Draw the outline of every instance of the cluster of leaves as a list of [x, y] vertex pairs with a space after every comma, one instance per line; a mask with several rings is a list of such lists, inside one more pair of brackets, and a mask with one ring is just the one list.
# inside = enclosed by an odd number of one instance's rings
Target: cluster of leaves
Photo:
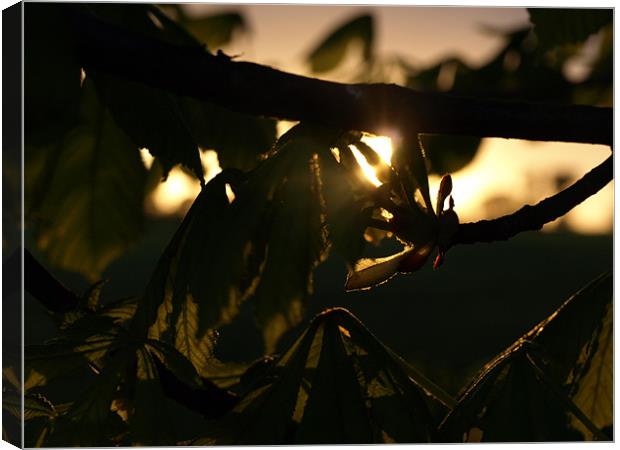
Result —
[[[528, 10], [533, 27], [526, 27], [509, 32], [491, 29], [486, 32], [503, 37], [506, 43], [491, 60], [479, 67], [472, 67], [457, 56], [446, 58], [432, 67], [421, 70], [410, 69], [406, 84], [413, 89], [444, 92], [452, 94], [482, 98], [604, 105], [610, 105], [612, 101], [612, 71], [609, 62], [613, 53], [610, 39], [612, 34], [612, 16], [609, 10], [583, 10], [557, 9], [549, 10], [534, 8]], [[424, 135], [422, 139], [430, 162], [430, 171], [438, 174], [451, 173], [463, 167], [473, 159], [481, 142], [480, 138], [461, 136]], [[564, 74], [565, 65], [582, 50], [584, 41], [594, 33], [599, 33], [602, 43], [586, 78], [578, 83], [570, 82]]]
[[[175, 23], [156, 7], [149, 5], [55, 5], [33, 4], [26, 8], [25, 15], [29, 28], [25, 43], [25, 120], [26, 140], [25, 207], [27, 223], [37, 244], [55, 266], [79, 272], [92, 280], [97, 279], [103, 269], [139, 238], [144, 226], [143, 206], [145, 195], [179, 163], [204, 183], [199, 149], [215, 149], [222, 168], [252, 169], [258, 160], [258, 156], [270, 148], [276, 137], [275, 121], [237, 114], [211, 104], [184, 97], [103, 73], [85, 73], [81, 67], [76, 41], [66, 14], [74, 7], [117, 26], [180, 45], [201, 46], [201, 42]], [[213, 45], [223, 45], [239, 25], [237, 20], [211, 16], [192, 23], [191, 29], [198, 37]], [[149, 172], [145, 169], [138, 151], [146, 147], [157, 160]], [[209, 28], [210, 36], [202, 36], [201, 29]]]
[[[209, 369], [199, 373], [202, 359], [182, 352], [163, 340], [148, 335], [141, 337], [135, 330], [143, 325], [140, 300], [127, 299], [100, 306], [97, 286], [85, 295], [74, 310], [55, 316], [61, 333], [52, 341], [26, 349], [25, 413], [27, 446], [170, 445], [174, 444], [197, 445], [427, 442], [609, 440], [613, 439], [613, 344], [612, 275], [604, 274], [580, 290], [549, 316], [486, 365], [456, 400], [374, 337], [354, 316], [340, 307], [320, 313], [282, 354], [245, 365], [226, 365], [208, 355]], [[5, 368], [4, 410], [20, 419], [20, 384], [12, 368]], [[70, 383], [72, 390], [58, 389]]]
[[[384, 281], [397, 272], [414, 272], [438, 247], [439, 255], [458, 221], [450, 199], [450, 178], [445, 178], [435, 205], [430, 198], [424, 142], [415, 132], [404, 133], [403, 144], [388, 166], [363, 141], [359, 132], [299, 124], [275, 142], [275, 122], [235, 114], [211, 105], [101, 73], [83, 73], [70, 26], [62, 26], [71, 8], [158, 39], [189, 46], [219, 46], [246, 25], [233, 13], [192, 20], [176, 12], [190, 34], [156, 7], [145, 5], [30, 5], [26, 6], [26, 18], [34, 31], [27, 35], [26, 89], [26, 190], [28, 226], [52, 263], [94, 277], [141, 234], [142, 204], [145, 193], [177, 163], [202, 180], [199, 148], [215, 148], [224, 171], [204, 186], [160, 259], [142, 296], [102, 304], [99, 283], [84, 295], [72, 311], [54, 314], [59, 333], [52, 341], [26, 349], [26, 446], [275, 443], [397, 442], [458, 441], [473, 435], [491, 440], [527, 439], [500, 425], [499, 416], [527, 411], [506, 406], [511, 392], [523, 383], [536, 395], [543, 389], [555, 421], [552, 428], [537, 428], [533, 439], [568, 439], [577, 436], [603, 438], [610, 423], [609, 382], [596, 382], [610, 369], [611, 277], [601, 278], [575, 296], [548, 319], [490, 364], [458, 402], [379, 342], [358, 320], [339, 308], [317, 316], [296, 342], [280, 355], [243, 366], [218, 362], [214, 355], [218, 329], [236, 318], [243, 303], [251, 302], [269, 354], [273, 353], [282, 333], [301, 322], [312, 290], [313, 269], [332, 253], [339, 254], [351, 268], [348, 288], [366, 288]], [[365, 15], [341, 27], [313, 51], [308, 59], [317, 72], [334, 68], [342, 60], [351, 41], [362, 39], [365, 59], [372, 55], [372, 19]], [[369, 225], [394, 233], [406, 249], [383, 261], [362, 260], [365, 232]], [[360, 173], [354, 149], [376, 168], [383, 185], [376, 189]], [[5, 369], [5, 380], [14, 380], [3, 408], [20, 418], [16, 402], [21, 388], [10, 368]], [[146, 146], [159, 162], [148, 172], [140, 162], [138, 149]], [[563, 342], [578, 321], [582, 327], [571, 342]]]

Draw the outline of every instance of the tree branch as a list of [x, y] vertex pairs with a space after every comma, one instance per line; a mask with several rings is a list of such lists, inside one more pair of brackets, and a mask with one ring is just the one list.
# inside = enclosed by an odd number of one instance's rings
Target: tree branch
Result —
[[352, 129], [384, 134], [389, 130], [414, 130], [421, 133], [528, 139], [532, 140], [578, 142], [611, 145], [613, 128], [612, 109], [587, 106], [516, 102], [460, 97], [437, 93], [420, 92], [390, 84], [342, 84], [290, 74], [257, 64], [233, 61], [224, 54], [212, 55], [200, 47], [175, 45], [148, 37], [104, 22], [73, 6], [68, 8], [68, 15], [77, 38], [80, 58], [85, 69], [104, 72], [183, 95], [214, 103], [237, 112], [289, 120], [306, 121], [346, 129]]
[[562, 216], [607, 185], [613, 178], [613, 156], [609, 156], [603, 163], [593, 169], [569, 187], [533, 206], [526, 205], [514, 213], [491, 220], [484, 220], [473, 223], [465, 223], [460, 225], [450, 244], [452, 246], [459, 244], [471, 244], [479, 242], [491, 242], [510, 239], [520, 232], [540, 230], [544, 224], [551, 222]]

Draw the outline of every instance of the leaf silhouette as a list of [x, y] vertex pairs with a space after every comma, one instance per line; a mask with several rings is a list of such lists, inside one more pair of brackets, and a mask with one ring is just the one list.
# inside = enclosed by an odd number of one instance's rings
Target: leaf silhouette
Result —
[[142, 207], [146, 174], [135, 145], [117, 126], [110, 114], [98, 101], [91, 83], [86, 79], [82, 90], [79, 123], [55, 148], [43, 148], [41, 152], [53, 152], [53, 158], [57, 160], [56, 169], [50, 176], [45, 192], [37, 205], [31, 205], [31, 217], [38, 245], [47, 255], [51, 263], [64, 269], [77, 271], [94, 280], [109, 263], [123, 253], [141, 234], [143, 222]]
[[351, 44], [359, 41], [362, 45], [362, 57], [364, 61], [368, 61], [372, 56], [372, 49], [374, 36], [372, 15], [361, 15], [345, 23], [332, 32], [311, 51], [308, 58], [312, 71], [316, 73], [323, 73], [335, 69], [344, 59]]
[[234, 112], [210, 103], [196, 101], [185, 97], [182, 101], [183, 108], [187, 122], [197, 142], [201, 148], [215, 150], [218, 155], [218, 162], [223, 169], [232, 168], [248, 171], [255, 168], [260, 161], [260, 156], [270, 150], [276, 140], [276, 120], [251, 116]]
[[440, 428], [440, 440], [452, 442], [471, 439], [473, 435], [484, 441], [556, 441], [590, 439], [610, 440], [600, 429], [609, 425], [612, 416], [611, 367], [605, 361], [609, 362], [609, 337], [612, 277], [607, 275], [596, 279], [569, 299], [548, 318], [540, 323], [487, 365], [461, 396], [456, 407], [446, 418]]
[[243, 397], [235, 409], [227, 416], [217, 434], [195, 441], [195, 445], [218, 444], [277, 444], [414, 442], [427, 441], [434, 426], [426, 401], [435, 401], [422, 386], [423, 381], [412, 379], [406, 372], [400, 362], [356, 319], [345, 310], [338, 308], [326, 311], [316, 317], [304, 332], [275, 363], [266, 378]]
[[287, 329], [298, 324], [302, 319], [305, 304], [312, 289], [312, 274], [314, 269], [324, 258], [327, 245], [322, 219], [322, 205], [318, 159], [313, 150], [321, 146], [321, 142], [311, 140], [295, 140], [287, 146], [286, 151], [296, 154], [297, 158], [287, 175], [286, 179], [274, 194], [274, 207], [270, 216], [270, 229], [266, 244], [265, 257], [254, 296], [257, 322], [262, 329], [267, 353], [272, 353], [279, 338]]
[[613, 22], [613, 13], [611, 9], [588, 9], [584, 8], [580, 9], [554, 8], [528, 8], [528, 12], [536, 34], [543, 49], [551, 49], [557, 46], [580, 43], [584, 41], [592, 34], [597, 32], [604, 26]]
[[236, 11], [231, 11], [195, 18], [183, 18], [182, 23], [192, 34], [197, 40], [205, 44], [209, 50], [219, 49], [232, 41], [233, 36], [237, 32], [242, 32], [247, 30], [247, 25], [242, 15]]

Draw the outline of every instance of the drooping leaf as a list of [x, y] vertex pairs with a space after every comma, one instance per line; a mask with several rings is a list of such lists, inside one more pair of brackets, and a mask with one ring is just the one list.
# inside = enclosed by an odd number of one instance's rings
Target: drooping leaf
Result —
[[[23, 418], [26, 421], [39, 417], [55, 418], [57, 414], [53, 404], [41, 394], [24, 394], [23, 410], [24, 412]], [[10, 390], [3, 392], [3, 408], [15, 417], [19, 419], [22, 417], [22, 399], [18, 392]]]
[[[562, 386], [567, 386], [569, 396], [575, 404], [592, 422], [600, 430], [611, 425], [613, 420], [613, 355], [612, 329], [613, 325], [612, 290], [614, 280], [610, 274], [605, 274], [595, 280], [568, 299], [552, 316], [540, 324], [528, 335], [540, 348], [539, 355], [545, 363], [544, 368], [550, 379]], [[571, 415], [571, 422], [588, 440], [597, 437], [580, 421]]]
[[540, 46], [545, 49], [549, 49], [559, 46], [584, 42], [591, 34], [598, 32], [604, 26], [613, 22], [613, 9], [590, 9], [582, 8], [578, 9], [558, 8], [528, 8], [530, 19], [534, 27], [534, 31], [539, 40]]
[[[87, 73], [95, 82], [100, 100], [111, 112], [115, 120], [132, 139], [139, 148], [146, 148], [161, 162], [164, 178], [175, 164], [180, 163], [195, 174], [198, 179], [202, 181], [203, 171], [196, 139], [187, 124], [186, 111], [181, 98], [166, 91], [122, 78], [99, 72]], [[199, 47], [200, 43], [155, 7], [147, 4], [137, 5], [90, 4], [82, 6], [84, 10], [102, 20], [124, 29], [128, 29], [152, 38], [187, 47]]]
[[364, 14], [344, 23], [331, 33], [310, 52], [308, 59], [312, 71], [318, 73], [323, 73], [335, 69], [344, 59], [352, 43], [359, 42], [362, 46], [362, 60], [367, 61], [372, 57], [374, 33], [373, 28], [373, 20], [372, 16]]
[[[55, 421], [61, 412], [66, 409], [66, 405], [61, 405], [57, 408], [50, 400], [43, 395], [38, 393], [24, 393], [23, 400], [19, 393], [10, 389], [3, 389], [3, 410], [15, 418], [24, 428], [24, 436], [26, 440], [26, 445], [40, 447], [45, 443], [46, 439], [53, 430]], [[22, 418], [22, 405], [23, 407], [23, 421]], [[4, 416], [5, 421], [8, 417]]]
[[482, 139], [478, 137], [439, 135], [423, 135], [419, 136], [426, 155], [430, 163], [430, 173], [442, 175], [455, 172], [466, 166], [474, 158]]
[[236, 11], [231, 11], [195, 18], [187, 18], [181, 22], [192, 34], [197, 40], [205, 44], [208, 49], [212, 50], [218, 49], [230, 43], [237, 32], [247, 31], [247, 25], [242, 15]]
[[268, 152], [276, 141], [276, 120], [251, 116], [234, 112], [210, 103], [197, 101], [192, 99], [183, 99], [182, 104], [188, 124], [201, 148], [215, 150], [218, 155], [218, 162], [223, 169], [232, 168], [248, 171], [256, 167], [260, 161], [259, 156]]
[[176, 327], [175, 346], [178, 351], [192, 362], [202, 376], [206, 375], [205, 371], [209, 364], [212, 357], [213, 350], [216, 340], [216, 336], [215, 332], [206, 332], [203, 337], [198, 337], [198, 331], [199, 327], [198, 322], [199, 317], [197, 304], [193, 301], [192, 297], [188, 295], [184, 304], [181, 305], [175, 328]]
[[267, 353], [273, 353], [278, 339], [287, 329], [301, 322], [307, 300], [312, 291], [313, 280], [312, 276], [314, 268], [321, 262], [325, 255], [326, 239], [322, 218], [322, 205], [319, 166], [314, 146], [321, 146], [321, 141], [302, 140], [292, 142], [286, 151], [298, 154], [294, 166], [290, 168], [285, 180], [274, 194], [274, 208], [270, 216], [270, 229], [266, 245], [266, 254], [254, 296], [257, 322], [262, 329]]
[[608, 275], [598, 278], [569, 299], [556, 311], [489, 363], [461, 396], [456, 407], [446, 418], [440, 428], [440, 440], [450, 442], [474, 439], [492, 442], [523, 441], [554, 441], [592, 439], [610, 440], [601, 429], [610, 425], [612, 420], [611, 367], [609, 363], [609, 331], [611, 324], [612, 277]]
[[123, 299], [118, 301], [111, 302], [95, 312], [82, 313], [71, 322], [63, 322], [60, 335], [40, 345], [30, 345], [25, 347], [25, 379], [24, 388], [28, 390], [34, 387], [47, 385], [70, 375], [92, 376], [94, 370], [99, 370], [109, 362], [109, 356], [123, 346], [123, 339], [128, 322], [133, 316], [136, 306], [136, 299]]
[[98, 101], [91, 83], [86, 79], [82, 90], [79, 123], [62, 141], [53, 147], [41, 148], [39, 152], [51, 152], [50, 157], [57, 161], [56, 168], [50, 176], [43, 195], [36, 204], [30, 204], [30, 220], [33, 225], [38, 245], [47, 255], [51, 263], [64, 269], [79, 272], [94, 280], [108, 264], [119, 256], [140, 237], [143, 223], [142, 207], [146, 174], [135, 145], [117, 126], [110, 114]]
[[122, 128], [132, 139], [139, 148], [148, 148], [150, 153], [158, 159], [162, 166], [164, 179], [172, 167], [179, 163], [191, 171], [201, 181], [203, 177], [203, 170], [197, 142], [195, 137], [187, 122], [187, 111], [184, 107], [182, 99], [168, 92], [128, 80], [101, 74], [92, 74], [97, 84], [99, 96], [112, 113], [114, 118]]
[[[137, 320], [134, 325], [134, 329], [151, 339], [166, 342], [173, 346], [188, 358], [199, 373], [205, 369], [205, 362], [210, 358], [215, 341], [212, 336], [197, 337], [199, 316], [196, 303], [199, 299], [188, 291], [192, 270], [198, 271], [207, 270], [209, 266], [204, 264], [204, 260], [211, 261], [212, 255], [206, 254], [208, 248], [205, 243], [209, 241], [215, 231], [213, 224], [224, 212], [228, 205], [225, 190], [226, 174], [221, 174], [209, 182], [194, 203], [160, 259], [147, 287], [136, 314]], [[205, 303], [213, 299], [206, 298]]]
[[356, 319], [343, 309], [332, 309], [316, 317], [306, 330], [276, 362], [265, 378], [264, 383], [257, 383], [255, 389], [245, 395], [234, 410], [225, 417], [218, 432], [212, 436], [196, 441], [195, 445], [218, 444], [268, 444], [353, 443], [415, 442], [428, 441], [434, 425], [426, 402], [432, 400], [422, 380], [414, 380], [404, 370], [400, 362]]
[[[237, 313], [239, 304], [253, 293], [256, 287], [255, 281], [259, 273], [265, 242], [257, 237], [265, 231], [264, 222], [273, 201], [274, 192], [288, 171], [296, 156], [292, 151], [277, 154], [260, 165], [246, 182], [226, 171], [214, 178], [199, 195], [160, 261], [145, 294], [146, 323], [151, 337], [173, 343], [196, 367], [199, 373], [204, 373], [215, 339], [214, 329], [230, 321]], [[235, 199], [230, 205], [225, 188], [227, 182], [234, 185]]]

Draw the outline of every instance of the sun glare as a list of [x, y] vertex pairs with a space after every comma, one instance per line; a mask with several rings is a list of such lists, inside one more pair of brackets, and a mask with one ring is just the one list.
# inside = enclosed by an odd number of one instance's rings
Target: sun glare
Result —
[[[154, 215], [164, 216], [171, 215], [183, 215], [187, 210], [189, 205], [196, 197], [200, 191], [200, 183], [195, 177], [190, 175], [179, 167], [174, 167], [170, 172], [166, 180], [158, 185], [150, 195], [147, 201], [147, 210]], [[200, 157], [204, 173], [205, 182], [209, 182], [213, 178], [222, 170], [219, 164], [216, 151], [210, 150], [206, 150], [200, 149]], [[143, 162], [147, 169], [151, 168], [155, 159], [145, 147], [139, 151]], [[234, 193], [226, 191], [229, 199], [234, 198]]]
[[153, 206], [152, 210], [157, 215], [171, 215], [179, 213], [183, 206], [196, 197], [200, 191], [200, 185], [197, 180], [185, 173], [182, 169], [175, 167], [170, 172], [166, 180], [158, 185], [150, 195], [149, 199]]
[[[456, 204], [456, 209], [462, 222], [491, 218], [510, 213], [527, 203], [534, 204], [559, 190], [552, 182], [558, 174], [569, 174], [576, 179], [606, 156], [608, 150], [599, 146], [590, 146], [586, 152], [577, 144], [531, 143], [515, 140], [485, 139], [473, 161], [463, 169], [452, 174], [454, 187], [453, 194]], [[546, 225], [543, 231], [552, 232], [564, 226], [575, 232], [589, 234], [610, 233], [613, 221], [613, 183], [559, 220]], [[154, 215], [183, 215], [200, 190], [200, 185], [197, 179], [176, 166], [170, 173], [167, 181], [159, 184], [147, 199], [147, 210]], [[371, 147], [386, 164], [390, 164], [392, 156], [392, 139], [384, 136], [363, 135], [362, 141]], [[216, 151], [200, 149], [200, 156], [207, 182], [221, 172]], [[362, 172], [371, 184], [378, 187], [383, 183], [378, 179], [376, 170], [353, 144], [351, 150]], [[148, 149], [144, 148], [139, 151], [144, 165], [149, 171], [155, 161]], [[432, 174], [429, 178], [431, 198], [436, 197], [441, 177]], [[567, 151], [572, 161], [578, 161], [580, 167], [571, 169], [565, 163]], [[279, 126], [280, 134], [295, 123], [285, 122]], [[234, 201], [234, 192], [227, 186], [227, 194], [230, 201]], [[563, 145], [561, 152], [557, 146]]]
[[377, 177], [375, 169], [368, 162], [364, 156], [354, 145], [349, 145], [350, 148], [354, 156], [362, 171], [371, 184], [377, 187], [382, 185], [381, 181]]
[[391, 160], [393, 151], [391, 138], [384, 136], [378, 136], [364, 135], [361, 140], [363, 142], [370, 146], [381, 158], [387, 165], [391, 165]]
[[150, 151], [146, 148], [143, 148], [139, 149], [141, 159], [143, 163], [143, 164], [147, 170], [150, 170], [154, 161], [154, 157], [151, 155]]
[[[382, 160], [388, 165], [391, 165], [392, 149], [391, 139], [389, 137], [381, 136], [364, 135], [361, 140], [377, 153]], [[383, 183], [377, 178], [376, 170], [367, 160], [355, 145], [349, 145], [350, 148], [356, 160], [367, 179], [375, 186], [379, 186]]]

